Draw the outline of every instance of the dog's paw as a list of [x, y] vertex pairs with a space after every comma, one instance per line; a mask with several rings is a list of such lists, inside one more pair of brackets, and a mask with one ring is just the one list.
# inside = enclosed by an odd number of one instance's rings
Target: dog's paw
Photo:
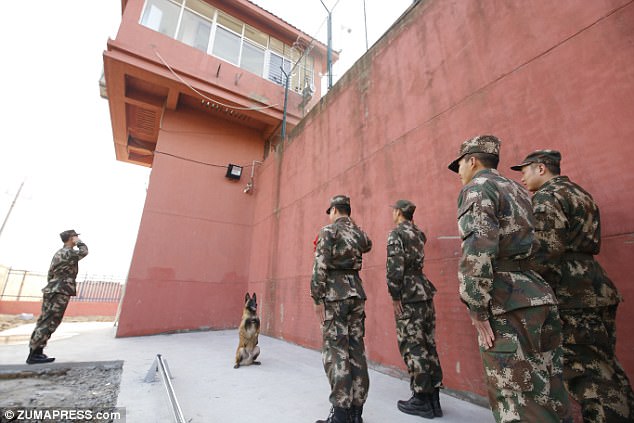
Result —
[[253, 361], [252, 364], [255, 365], [261, 365], [261, 362], [259, 361]]
[[233, 368], [236, 369], [237, 369], [241, 366], [239, 364], [235, 364]]

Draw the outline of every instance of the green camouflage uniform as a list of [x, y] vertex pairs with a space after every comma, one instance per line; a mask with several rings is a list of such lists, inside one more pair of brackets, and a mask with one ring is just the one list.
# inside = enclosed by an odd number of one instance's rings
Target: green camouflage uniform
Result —
[[634, 396], [628, 379], [615, 354], [616, 335], [615, 328], [616, 309], [621, 298], [616, 288], [603, 269], [593, 256], [600, 252], [600, 218], [599, 209], [590, 194], [564, 176], [557, 176], [543, 184], [535, 193], [532, 201], [536, 224], [536, 236], [540, 245], [536, 258], [539, 264], [539, 270], [555, 291], [563, 324], [564, 382], [569, 392], [582, 406], [584, 422], [634, 422]]
[[389, 292], [392, 300], [401, 302], [403, 313], [396, 318], [396, 327], [399, 350], [407, 367], [410, 378], [410, 388], [414, 394], [431, 393], [442, 384], [442, 371], [435, 344], [435, 313], [433, 299], [436, 289], [423, 273], [424, 245], [426, 238], [423, 232], [409, 220], [405, 220], [389, 233], [387, 244], [386, 278]]
[[[458, 223], [462, 244], [462, 255], [459, 264], [460, 297], [475, 318], [490, 321], [495, 338], [493, 347], [488, 349], [480, 348], [486, 379], [490, 404], [497, 422], [556, 422], [570, 418], [569, 400], [562, 383], [562, 363], [561, 334], [554, 292], [535, 271], [529, 270], [528, 260], [534, 243], [534, 224], [528, 192], [517, 183], [500, 175], [496, 169], [486, 169], [478, 172], [461, 190], [458, 200]], [[461, 148], [461, 156], [448, 167], [452, 170], [458, 172], [458, 162], [465, 154], [480, 153], [499, 155], [499, 141], [494, 136], [482, 136], [466, 141]]]
[[61, 322], [71, 296], [76, 296], [76, 284], [75, 280], [78, 272], [78, 261], [84, 258], [88, 253], [88, 249], [85, 243], [79, 241], [77, 245], [77, 249], [65, 247], [57, 251], [54, 256], [51, 263], [48, 274], [48, 285], [42, 290], [43, 294], [42, 310], [31, 337], [30, 346], [32, 350], [45, 347], [48, 341]]
[[348, 409], [352, 406], [363, 406], [368, 395], [369, 381], [364, 343], [365, 327], [365, 313], [364, 308], [366, 296], [358, 273], [362, 266], [362, 254], [371, 250], [372, 243], [366, 234], [348, 217], [341, 217], [331, 224], [322, 228], [319, 234], [315, 252], [313, 275], [311, 281], [311, 296], [316, 304], [325, 304], [325, 320], [322, 327], [323, 342], [322, 351], [322, 360], [331, 388], [330, 402], [334, 406]]

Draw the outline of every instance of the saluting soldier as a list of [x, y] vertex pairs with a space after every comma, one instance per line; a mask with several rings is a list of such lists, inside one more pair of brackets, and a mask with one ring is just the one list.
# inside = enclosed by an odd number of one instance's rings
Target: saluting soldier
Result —
[[54, 361], [55, 357], [48, 357], [43, 351], [48, 341], [61, 322], [71, 296], [76, 296], [76, 277], [78, 273], [78, 262], [88, 254], [88, 248], [79, 238], [75, 230], [68, 230], [59, 234], [64, 246], [55, 253], [50, 266], [47, 279], [49, 284], [42, 290], [43, 294], [42, 310], [30, 340], [30, 351], [26, 361], [29, 364], [47, 363]]
[[311, 295], [315, 304], [315, 311], [322, 326], [323, 343], [322, 350], [323, 365], [331, 387], [330, 401], [332, 405], [329, 417], [325, 420], [318, 420], [317, 423], [362, 423], [363, 407], [368, 395], [369, 381], [364, 343], [365, 327], [365, 304], [366, 296], [359, 273], [362, 267], [362, 255], [370, 251], [372, 246], [370, 238], [350, 218], [351, 211], [350, 198], [344, 195], [336, 195], [331, 200], [327, 211], [331, 223], [320, 230], [316, 246], [313, 273], [311, 281]]
[[556, 300], [553, 290], [529, 265], [534, 241], [534, 221], [528, 192], [519, 184], [500, 175], [497, 169], [499, 160], [500, 142], [494, 135], [481, 135], [463, 142], [458, 157], [449, 165], [449, 169], [459, 174], [463, 186], [458, 198], [458, 225], [462, 243], [462, 255], [459, 262], [460, 297], [467, 306], [473, 324], [477, 330], [488, 390], [489, 399], [496, 422], [557, 422], [570, 419], [569, 403], [562, 379], [561, 325], [557, 311]]
[[386, 276], [389, 293], [392, 299], [396, 323], [398, 346], [409, 373], [412, 396], [408, 401], [397, 401], [397, 408], [402, 412], [427, 418], [442, 417], [442, 411], [439, 398], [439, 390], [442, 385], [442, 371], [435, 343], [435, 312], [433, 299], [436, 289], [423, 272], [425, 235], [413, 222], [413, 217], [416, 207], [410, 200], [398, 200], [392, 207], [392, 217], [396, 227], [388, 234], [387, 247]]
[[599, 208], [589, 193], [565, 176], [560, 176], [561, 153], [554, 150], [538, 150], [528, 155], [522, 163], [510, 168], [522, 172], [522, 181], [529, 191], [534, 192], [532, 202], [539, 248], [536, 257], [539, 271], [553, 288], [557, 297], [560, 316], [563, 324], [564, 382], [572, 397], [580, 403], [585, 422], [634, 422], [634, 395], [628, 379], [615, 354], [616, 336], [615, 322], [618, 305], [621, 298], [616, 288], [594, 256], [600, 252], [601, 229]]

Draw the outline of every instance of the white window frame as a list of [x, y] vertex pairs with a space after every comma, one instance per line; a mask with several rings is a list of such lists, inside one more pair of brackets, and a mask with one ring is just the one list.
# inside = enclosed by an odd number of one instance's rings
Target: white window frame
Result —
[[[282, 58], [282, 63], [288, 62], [290, 65], [289, 71], [297, 67], [307, 68], [301, 62], [301, 56], [299, 64], [293, 61], [290, 57], [279, 53], [270, 49], [270, 40], [265, 47], [258, 42], [245, 38], [246, 23], [242, 22], [242, 31], [239, 33], [223, 25], [218, 23], [218, 15], [220, 11], [216, 6], [211, 21], [209, 41], [206, 52], [207, 54], [238, 67], [241, 67], [244, 43], [247, 42], [264, 50], [264, 64], [262, 72], [259, 76], [264, 79], [272, 82], [276, 84], [284, 86], [284, 83], [278, 84], [278, 82], [269, 78], [271, 62], [271, 54]], [[217, 31], [219, 27], [241, 38], [237, 64], [213, 54], [213, 49], [216, 39]], [[184, 10], [186, 9], [186, 1], [184, 0], [179, 3], [172, 0], [167, 0], [180, 8], [177, 22], [174, 33], [171, 37], [180, 42], [177, 38], [183, 21]], [[138, 22], [142, 26], [142, 19], [148, 5], [148, 0], [145, 0], [141, 15]], [[195, 14], [208, 21], [210, 18], [201, 14], [194, 10], [187, 8], [188, 12]], [[314, 88], [315, 78], [314, 64], [311, 72], [312, 80], [309, 84]], [[289, 89], [296, 91], [291, 87], [292, 81], [292, 74], [289, 74]], [[303, 91], [303, 81], [299, 81], [299, 93]]]

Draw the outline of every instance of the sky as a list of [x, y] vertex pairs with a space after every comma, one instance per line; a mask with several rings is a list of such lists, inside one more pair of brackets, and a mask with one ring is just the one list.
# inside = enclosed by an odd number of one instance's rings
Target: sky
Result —
[[[132, 257], [145, 200], [151, 168], [116, 161], [107, 100], [100, 98], [98, 84], [103, 68], [103, 54], [108, 38], [115, 38], [121, 19], [120, 0], [37, 0], [33, 2], [14, 1], [3, 4], [3, 23], [0, 27], [0, 50], [4, 56], [0, 68], [0, 79], [3, 89], [0, 110], [0, 223], [7, 221], [0, 235], [0, 265], [35, 272], [46, 272], [55, 251], [62, 246], [58, 234], [67, 229], [76, 229], [91, 252], [80, 264], [80, 274], [99, 275], [125, 281]], [[333, 68], [334, 82], [366, 51], [366, 21], [369, 47], [373, 44], [411, 4], [412, 0], [390, 0], [388, 9], [382, 0], [365, 0], [365, 21], [363, 0], [321, 0], [251, 0], [258, 5], [326, 44], [327, 36], [327, 7], [332, 13], [332, 43], [335, 50], [340, 51], [340, 58]], [[23, 188], [16, 200], [16, 195], [23, 182]], [[326, 87], [326, 77], [322, 76], [322, 85]], [[38, 13], [29, 13], [34, 5]]]

